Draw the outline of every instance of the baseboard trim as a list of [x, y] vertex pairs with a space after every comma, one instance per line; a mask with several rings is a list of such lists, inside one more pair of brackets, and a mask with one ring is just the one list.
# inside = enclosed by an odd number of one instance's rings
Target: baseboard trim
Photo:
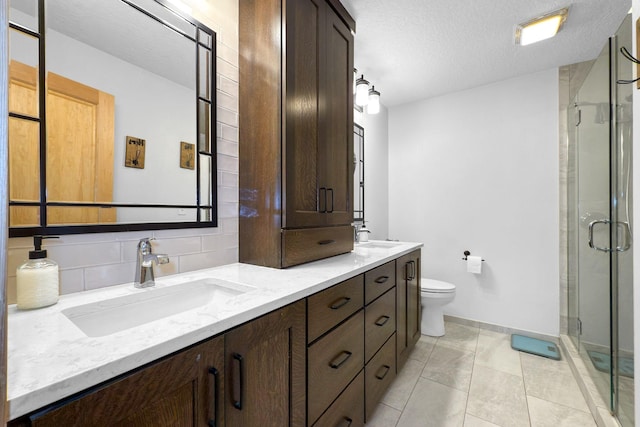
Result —
[[559, 344], [559, 337], [556, 336], [543, 334], [530, 331], [512, 328], [480, 321], [472, 320], [448, 315], [444, 315], [444, 320], [450, 322], [467, 326], [478, 327], [478, 328], [507, 334], [518, 334], [549, 341]]

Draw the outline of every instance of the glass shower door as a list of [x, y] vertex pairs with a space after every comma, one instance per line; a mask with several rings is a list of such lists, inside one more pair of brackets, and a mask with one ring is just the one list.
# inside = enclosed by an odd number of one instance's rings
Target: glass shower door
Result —
[[616, 35], [611, 38], [591, 67], [575, 97], [569, 120], [576, 129], [570, 136], [569, 166], [575, 171], [569, 183], [569, 271], [575, 275], [576, 287], [569, 286], [569, 317], [575, 319], [569, 330], [594, 382], [614, 413], [624, 427], [633, 425], [633, 346], [631, 185], [632, 85], [619, 84], [619, 80], [631, 80], [632, 64], [620, 54], [620, 47], [631, 48], [631, 21], [629, 15]]

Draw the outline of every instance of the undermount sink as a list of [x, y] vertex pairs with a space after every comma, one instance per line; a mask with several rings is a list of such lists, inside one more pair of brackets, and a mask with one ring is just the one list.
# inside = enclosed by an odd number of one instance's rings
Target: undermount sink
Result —
[[210, 304], [215, 304], [214, 307], [222, 307], [233, 298], [256, 289], [249, 286], [224, 281], [218, 279], [205, 278], [160, 288], [148, 288], [132, 294], [69, 308], [61, 311], [65, 316], [89, 337], [98, 337], [108, 335]]
[[401, 242], [383, 241], [372, 241], [368, 242], [363, 242], [358, 244], [358, 247], [361, 247], [369, 249], [374, 248], [383, 249], [387, 249], [392, 248], [398, 246], [402, 244]]

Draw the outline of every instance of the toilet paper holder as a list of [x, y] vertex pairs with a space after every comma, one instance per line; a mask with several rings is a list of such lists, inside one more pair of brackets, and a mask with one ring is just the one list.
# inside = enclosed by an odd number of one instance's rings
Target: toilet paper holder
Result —
[[[465, 257], [461, 259], [467, 261], [467, 257], [471, 255], [470, 251], [466, 250], [462, 253], [466, 256]], [[481, 261], [485, 261], [483, 258]]]

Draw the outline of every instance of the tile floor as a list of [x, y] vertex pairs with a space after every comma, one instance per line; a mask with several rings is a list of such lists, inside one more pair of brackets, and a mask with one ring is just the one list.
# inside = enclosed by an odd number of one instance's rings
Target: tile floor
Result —
[[469, 427], [517, 427], [522, 426], [545, 427], [591, 427], [596, 425], [565, 358], [557, 361], [515, 351], [510, 348], [510, 335], [455, 323], [447, 322], [445, 336], [438, 338], [422, 336], [404, 367], [378, 406], [367, 427], [446, 427], [450, 426]]

